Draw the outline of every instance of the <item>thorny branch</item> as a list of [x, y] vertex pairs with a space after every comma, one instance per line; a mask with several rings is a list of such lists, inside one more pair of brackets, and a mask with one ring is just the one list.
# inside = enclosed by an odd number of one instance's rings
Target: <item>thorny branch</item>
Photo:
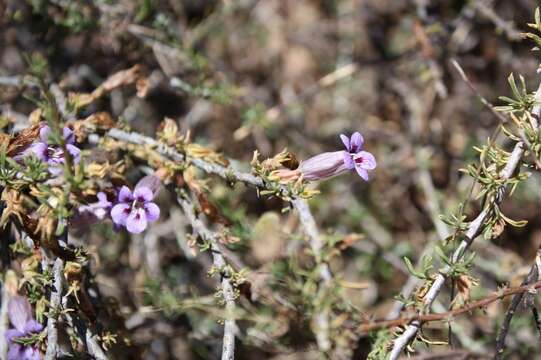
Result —
[[225, 303], [226, 317], [224, 326], [224, 330], [221, 360], [233, 360], [235, 351], [235, 335], [237, 329], [234, 317], [235, 303], [235, 292], [230, 277], [226, 270], [227, 264], [224, 257], [221, 252], [218, 243], [218, 236], [206, 227], [204, 223], [195, 215], [193, 203], [182, 197], [177, 197], [177, 201], [181, 206], [185, 214], [195, 233], [210, 244], [210, 250], [213, 261], [213, 266], [219, 271], [221, 278], [221, 285], [223, 296]]
[[53, 313], [50, 313], [48, 317], [47, 328], [48, 337], [47, 348], [45, 356], [45, 360], [53, 360], [57, 358], [59, 353], [58, 336], [58, 332], [57, 325], [61, 303], [61, 299], [63, 290], [63, 283], [62, 279], [63, 277], [64, 261], [58, 257], [54, 263], [52, 269], [54, 278], [53, 289], [50, 297], [49, 306]]
[[[316, 258], [316, 261], [319, 267], [319, 272], [322, 285], [319, 290], [321, 296], [325, 296], [325, 290], [332, 282], [332, 275], [328, 263], [321, 261], [321, 251], [324, 244], [319, 234], [316, 223], [306, 201], [302, 199], [294, 199], [292, 203], [299, 213], [300, 220], [303, 227], [310, 240], [310, 246]], [[328, 351], [331, 347], [331, 343], [329, 337], [329, 316], [328, 311], [322, 311], [316, 315], [317, 330], [316, 335], [319, 348], [323, 351]]]
[[[250, 185], [258, 187], [263, 187], [264, 185], [262, 179], [250, 174], [235, 170], [231, 167], [226, 167], [197, 158], [191, 158], [185, 159], [184, 155], [165, 145], [160, 143], [152, 138], [133, 132], [127, 132], [113, 128], [107, 132], [106, 136], [119, 140], [140, 145], [148, 145], [153, 147], [161, 154], [175, 161], [181, 162], [187, 160], [194, 164], [195, 166], [208, 173], [217, 175], [225, 179], [235, 180]], [[92, 142], [97, 142], [98, 136], [91, 136], [89, 140]]]
[[[494, 208], [502, 202], [506, 189], [506, 185], [503, 185], [498, 188], [495, 196], [487, 201], [484, 208], [481, 212], [469, 225], [464, 238], [451, 257], [452, 263], [456, 263], [462, 259], [473, 241], [480, 235], [486, 222]], [[416, 335], [421, 325], [420, 321], [413, 321], [399, 337], [394, 340], [393, 348], [390, 355], [390, 360], [396, 360], [400, 354], [407, 345]], [[517, 142], [505, 166], [499, 175], [502, 180], [507, 180], [515, 173], [522, 158], [525, 150], [523, 142]], [[429, 309], [443, 287], [446, 279], [446, 274], [451, 270], [451, 266], [445, 266], [439, 273], [429, 289], [423, 301], [423, 307], [425, 311]], [[538, 101], [532, 108], [533, 120], [535, 126], [537, 129], [537, 119], [541, 112], [541, 105]], [[537, 100], [541, 95], [541, 85], [536, 92], [535, 97]]]

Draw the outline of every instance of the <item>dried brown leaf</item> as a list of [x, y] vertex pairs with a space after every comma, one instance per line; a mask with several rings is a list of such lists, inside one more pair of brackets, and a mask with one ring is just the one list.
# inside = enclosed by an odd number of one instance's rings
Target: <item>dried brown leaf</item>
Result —
[[15, 137], [10, 139], [9, 144], [7, 148], [7, 156], [14, 156], [20, 153], [27, 148], [30, 144], [36, 140], [39, 135], [40, 125], [38, 124], [34, 124], [18, 133]]
[[[86, 93], [69, 93], [69, 99], [78, 108], [88, 105], [105, 94], [119, 87], [135, 83], [141, 78], [141, 66], [137, 64], [128, 69], [119, 71], [111, 76], [90, 94]], [[144, 93], [143, 85], [140, 85], [141, 89], [138, 88], [138, 95]]]

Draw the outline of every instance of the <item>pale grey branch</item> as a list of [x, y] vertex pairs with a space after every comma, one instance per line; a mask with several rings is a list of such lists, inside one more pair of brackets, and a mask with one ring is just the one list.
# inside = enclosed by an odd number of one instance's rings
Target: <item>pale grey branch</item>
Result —
[[[54, 312], [60, 311], [61, 300], [63, 289], [63, 277], [64, 261], [58, 257], [53, 264], [54, 287], [51, 293], [49, 304], [50, 309]], [[58, 323], [58, 314], [49, 314], [47, 324], [47, 347], [45, 357], [46, 360], [52, 360], [56, 359], [59, 351], [57, 321]]]
[[177, 200], [184, 212], [195, 233], [210, 244], [210, 250], [213, 261], [213, 266], [220, 271], [221, 277], [221, 285], [223, 296], [225, 303], [226, 317], [224, 326], [224, 330], [221, 360], [233, 360], [235, 349], [235, 335], [237, 329], [234, 317], [235, 303], [235, 292], [229, 276], [225, 270], [227, 264], [220, 250], [218, 243], [218, 235], [206, 227], [202, 220], [198, 219], [194, 211], [193, 204], [188, 200], [178, 197]]

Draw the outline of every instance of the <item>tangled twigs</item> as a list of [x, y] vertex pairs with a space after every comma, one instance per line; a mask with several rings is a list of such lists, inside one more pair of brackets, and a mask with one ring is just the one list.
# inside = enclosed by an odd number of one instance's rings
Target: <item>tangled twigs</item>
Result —
[[513, 295], [521, 298], [527, 293], [535, 289], [541, 288], [541, 280], [533, 283], [524, 283], [520, 286], [500, 290], [491, 295], [476, 301], [472, 302], [467, 305], [454, 310], [442, 313], [435, 313], [423, 315], [417, 314], [392, 320], [385, 320], [365, 323], [360, 325], [358, 329], [360, 333], [366, 333], [374, 330], [404, 325], [416, 321], [422, 323], [437, 321], [450, 321], [454, 317], [468, 313], [475, 309], [484, 307], [491, 303]]
[[[505, 345], [505, 341], [511, 321], [518, 307], [522, 302], [526, 294], [524, 293], [517, 293], [513, 298], [506, 313], [498, 334], [496, 341], [496, 348], [495, 359], [501, 359], [502, 357]], [[539, 277], [539, 270], [538, 265], [541, 260], [541, 247], [537, 253], [536, 260], [530, 269], [529, 273], [522, 283], [522, 287], [533, 287], [532, 283], [538, 281]], [[536, 324], [538, 327], [539, 321], [537, 310], [534, 304], [531, 305]]]
[[[489, 199], [489, 202], [482, 211], [470, 224], [465, 234], [465, 238], [460, 244], [453, 254], [451, 259], [453, 263], [456, 263], [464, 257], [466, 251], [474, 240], [481, 232], [494, 207], [500, 204], [506, 189], [505, 184], [498, 188], [496, 195], [493, 199]], [[418, 321], [413, 321], [404, 332], [394, 341], [394, 345], [389, 359], [397, 359], [401, 352], [416, 334], [422, 324]], [[425, 297], [423, 303], [425, 309], [429, 309], [443, 287], [446, 279], [446, 274], [451, 270], [451, 266], [446, 266], [441, 270], [432, 284]], [[518, 142], [515, 147], [508, 160], [506, 165], [500, 174], [500, 178], [505, 180], [510, 178], [514, 173], [524, 153], [524, 147], [522, 142]]]
[[[309, 244], [316, 258], [319, 268], [321, 283], [320, 291], [323, 295], [332, 281], [332, 275], [327, 264], [321, 260], [321, 251], [324, 245], [323, 241], [319, 234], [316, 223], [305, 199], [295, 198], [292, 201], [293, 207], [298, 211], [302, 227], [309, 238]], [[189, 158], [188, 160], [195, 166], [208, 173], [217, 175], [227, 180], [235, 180], [259, 188], [264, 188], [265, 184], [261, 178], [248, 173], [243, 172], [198, 158]], [[118, 140], [136, 144], [145, 145], [149, 145], [156, 149], [159, 153], [175, 161], [186, 161], [185, 155], [181, 154], [173, 149], [164, 145], [153, 139], [134, 132], [127, 132], [117, 129], [111, 129], [105, 135]], [[329, 316], [327, 311], [323, 311], [316, 316], [317, 332], [316, 336], [320, 350], [325, 352], [331, 349], [331, 344], [329, 338]]]
[[237, 328], [233, 315], [235, 308], [235, 292], [230, 277], [226, 270], [227, 266], [225, 259], [220, 250], [218, 243], [218, 235], [208, 229], [202, 221], [195, 215], [193, 203], [186, 199], [181, 197], [177, 197], [177, 201], [181, 206], [194, 231], [204, 240], [209, 242], [211, 255], [213, 260], [213, 266], [220, 272], [221, 280], [221, 288], [225, 302], [226, 316], [224, 327], [222, 353], [221, 360], [233, 360], [235, 349], [235, 335]]
[[[506, 190], [506, 180], [509, 180], [517, 170], [520, 163], [524, 155], [526, 145], [521, 140], [515, 144], [515, 146], [498, 178], [504, 181], [489, 198], [485, 197], [484, 207], [480, 214], [470, 223], [464, 235], [465, 238], [461, 242], [450, 259], [452, 264], [456, 264], [463, 259], [467, 250], [476, 237], [480, 235], [494, 211], [503, 200]], [[441, 269], [432, 283], [423, 300], [423, 307], [424, 311], [431, 310], [429, 309], [443, 287], [448, 273], [452, 270], [450, 264]], [[420, 321], [413, 321], [399, 337], [395, 339], [390, 356], [391, 360], [397, 359], [400, 354], [407, 345], [416, 335], [421, 325]], [[541, 111], [541, 105], [538, 101], [541, 95], [541, 85], [537, 90], [534, 96], [535, 101], [530, 112], [532, 124], [534, 128], [538, 128], [537, 118], [539, 118]]]

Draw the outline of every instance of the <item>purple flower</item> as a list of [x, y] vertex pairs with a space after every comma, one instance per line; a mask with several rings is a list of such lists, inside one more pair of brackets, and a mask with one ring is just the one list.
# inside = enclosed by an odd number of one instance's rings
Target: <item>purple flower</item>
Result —
[[[65, 161], [64, 152], [61, 146], [50, 144], [49, 141], [50, 130], [49, 126], [45, 125], [40, 128], [40, 141], [34, 144], [30, 147], [30, 151], [36, 155], [42, 162], [45, 162], [49, 165], [48, 170], [52, 175], [57, 176], [62, 172], [62, 167]], [[74, 135], [71, 129], [64, 127], [63, 130], [63, 135], [66, 145], [66, 150], [70, 153], [74, 163], [77, 164], [80, 159], [80, 149], [74, 145]]]
[[121, 187], [118, 196], [118, 202], [111, 210], [111, 216], [114, 223], [120, 226], [125, 226], [129, 232], [137, 234], [143, 232], [146, 228], [149, 222], [155, 221], [159, 218], [160, 210], [158, 206], [152, 201], [159, 190], [160, 186], [160, 181], [156, 176], [150, 175], [140, 180], [136, 186], [133, 192], [126, 186]]
[[326, 152], [307, 159], [300, 164], [299, 169], [302, 174], [304, 179], [310, 181], [326, 179], [337, 175], [345, 171], [355, 169], [359, 175], [367, 182], [369, 178], [368, 171], [376, 168], [377, 164], [374, 156], [370, 153], [362, 150], [364, 140], [362, 136], [359, 132], [355, 132], [350, 138], [342, 134], [340, 135], [341, 139], [345, 146], [347, 151]]
[[341, 134], [340, 137], [347, 150], [348, 151], [343, 154], [345, 167], [350, 170], [355, 169], [359, 175], [366, 181], [369, 179], [368, 170], [372, 170], [376, 168], [377, 164], [374, 156], [370, 152], [362, 151], [364, 140], [362, 136], [359, 132], [355, 132], [349, 140], [347, 136]]
[[6, 339], [8, 343], [8, 360], [38, 360], [42, 358], [41, 354], [36, 345], [24, 345], [16, 342], [15, 339], [22, 337], [27, 337], [40, 332], [43, 330], [43, 326], [33, 319], [32, 310], [31, 306], [27, 299], [21, 296], [15, 295], [9, 301], [8, 307], [9, 313], [9, 318], [11, 323], [14, 328], [8, 329], [5, 334]]

